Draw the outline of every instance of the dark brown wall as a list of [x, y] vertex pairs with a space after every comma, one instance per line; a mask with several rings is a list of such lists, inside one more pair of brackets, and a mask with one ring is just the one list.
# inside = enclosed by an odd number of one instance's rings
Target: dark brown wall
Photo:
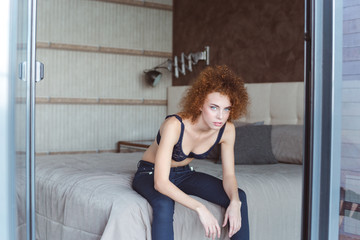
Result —
[[[250, 1], [234, 0], [174, 0], [173, 27], [173, 54], [179, 57], [182, 51], [186, 54], [203, 50], [206, 45], [210, 46], [210, 65], [219, 65], [226, 64], [237, 73], [243, 77], [245, 82], [272, 82], [303, 81], [303, 62], [304, 0], [254, 0]], [[193, 67], [193, 73], [187, 71], [184, 77], [181, 73], [179, 78], [173, 77], [173, 85], [188, 85], [206, 65], [202, 61]]]

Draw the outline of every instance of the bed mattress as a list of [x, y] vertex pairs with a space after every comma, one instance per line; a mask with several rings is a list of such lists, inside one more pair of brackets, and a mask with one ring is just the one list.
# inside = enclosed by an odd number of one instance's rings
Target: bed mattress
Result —
[[[106, 240], [123, 239], [140, 240], [151, 239], [151, 232], [152, 210], [148, 202], [131, 188], [131, 182], [142, 152], [133, 153], [112, 153], [38, 156], [36, 160], [36, 238], [42, 240], [84, 240], [101, 239]], [[236, 170], [238, 185], [247, 193], [249, 217], [250, 235], [251, 240], [293, 240], [300, 239], [301, 233], [302, 168], [299, 164], [279, 164], [261, 165], [236, 165]], [[195, 212], [176, 203], [174, 218], [175, 240], [207, 239], [201, 224]], [[207, 173], [222, 178], [222, 173], [221, 165], [209, 160], [194, 160], [191, 164], [195, 170]], [[200, 199], [222, 224], [224, 209], [204, 200]], [[226, 239], [227, 230], [223, 228], [221, 239]]]

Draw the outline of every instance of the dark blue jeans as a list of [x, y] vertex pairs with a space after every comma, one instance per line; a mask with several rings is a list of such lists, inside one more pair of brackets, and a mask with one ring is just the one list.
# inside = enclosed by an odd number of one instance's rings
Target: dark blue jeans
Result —
[[[154, 164], [144, 161], [139, 161], [138, 168], [133, 181], [133, 189], [145, 198], [150, 204], [153, 210], [152, 233], [152, 240], [170, 240], [174, 239], [173, 225], [174, 201], [170, 198], [160, 193], [154, 189]], [[174, 184], [180, 189], [187, 194], [197, 196], [211, 202], [221, 206], [227, 208], [230, 202], [228, 197], [223, 188], [222, 180], [207, 174], [194, 171], [188, 166], [171, 168], [169, 179]], [[231, 239], [234, 240], [249, 240], [249, 229], [247, 204], [245, 192], [239, 189], [239, 198], [242, 203], [241, 208], [242, 223], [241, 228]]]

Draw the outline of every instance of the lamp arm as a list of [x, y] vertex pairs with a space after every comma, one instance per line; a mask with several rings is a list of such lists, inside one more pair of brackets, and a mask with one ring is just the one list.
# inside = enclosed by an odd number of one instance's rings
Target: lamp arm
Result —
[[[182, 63], [188, 71], [192, 72], [192, 67], [193, 63], [192, 58], [192, 53], [191, 53], [188, 55], [183, 54], [182, 52], [182, 55], [184, 55], [184, 61], [182, 61]], [[186, 59], [187, 63], [185, 61]]]
[[[155, 67], [154, 68], [154, 69], [163, 68], [168, 69], [168, 71], [171, 71], [172, 69], [172, 61], [169, 59], [167, 59], [167, 60], [160, 64]], [[166, 66], [162, 66], [165, 64], [166, 64]]]
[[177, 56], [174, 56], [174, 70], [175, 70], [174, 74], [177, 79], [179, 76], [179, 72], [183, 74], [184, 76], [186, 72], [185, 71], [184, 58], [183, 56], [181, 60], [182, 65], [181, 69], [178, 65], [178, 60]]
[[191, 53], [191, 56], [193, 60], [193, 64], [196, 65], [199, 60], [203, 60], [206, 61], [206, 65], [209, 65], [210, 60], [209, 55], [209, 46], [206, 46], [204, 51], [199, 52], [195, 53]]
[[[174, 55], [174, 60], [168, 59], [154, 68], [152, 69], [155, 70], [159, 68], [164, 68], [171, 72], [173, 67], [174, 69], [174, 74], [177, 79], [179, 77], [179, 73], [182, 73], [184, 76], [186, 73], [186, 69], [192, 72], [192, 65], [197, 65], [198, 61], [202, 60], [206, 61], [206, 65], [210, 65], [210, 57], [209, 55], [210, 51], [210, 47], [206, 45], [204, 51], [193, 53], [188, 54], [190, 55], [186, 55], [183, 53], [181, 53], [180, 62], [181, 62], [181, 66], [179, 68], [178, 57]], [[185, 63], [185, 58], [187, 61], [187, 63]]]

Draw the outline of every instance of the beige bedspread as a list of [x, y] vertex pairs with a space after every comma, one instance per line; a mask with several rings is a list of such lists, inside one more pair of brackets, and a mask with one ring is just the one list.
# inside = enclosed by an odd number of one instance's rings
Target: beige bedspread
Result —
[[[140, 240], [151, 239], [151, 223], [152, 209], [145, 199], [132, 190], [131, 185], [133, 175], [142, 153], [111, 153], [91, 154], [38, 156], [36, 160], [37, 220], [37, 239], [44, 240], [90, 240], [94, 239], [111, 240]], [[302, 165], [274, 164], [272, 165], [236, 165], [238, 185], [247, 193], [249, 211], [250, 235], [251, 240], [293, 240], [300, 239], [301, 217]], [[196, 240], [207, 239], [196, 213], [176, 203], [174, 219], [175, 240]], [[205, 172], [221, 178], [221, 166], [208, 160], [194, 160], [191, 164], [195, 170]], [[221, 222], [224, 209], [201, 199]], [[225, 228], [222, 232], [222, 239], [227, 239]]]

